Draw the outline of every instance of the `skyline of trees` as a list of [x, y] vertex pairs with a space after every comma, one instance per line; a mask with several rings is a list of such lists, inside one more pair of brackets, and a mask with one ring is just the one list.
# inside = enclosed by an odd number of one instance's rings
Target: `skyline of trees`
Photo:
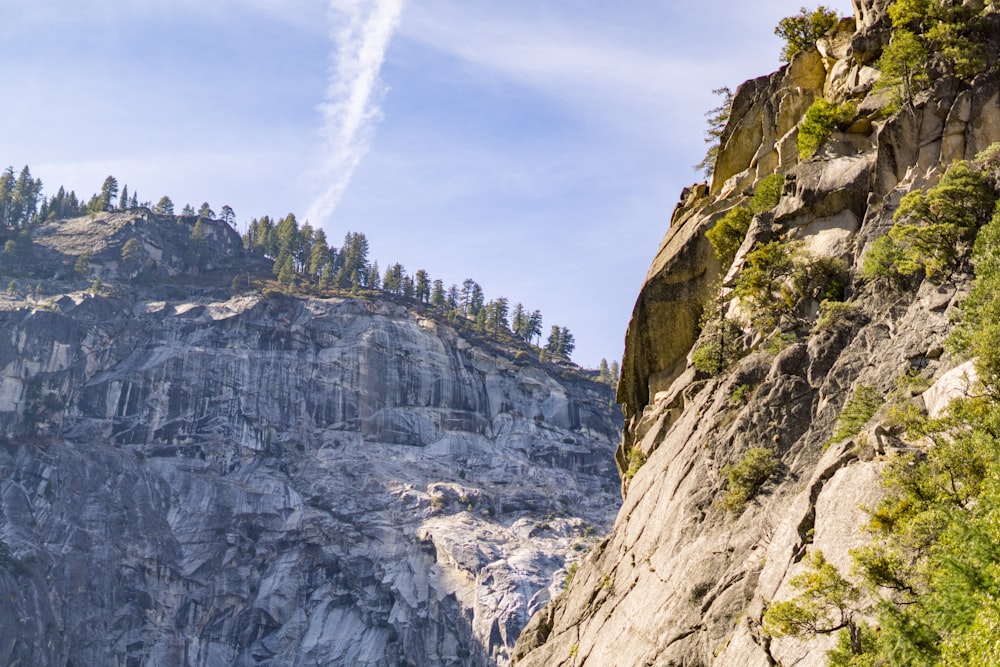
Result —
[[[369, 241], [363, 233], [347, 231], [340, 249], [329, 245], [325, 230], [300, 223], [292, 213], [276, 221], [268, 216], [252, 219], [242, 237], [246, 250], [273, 261], [274, 278], [285, 288], [304, 283], [322, 289], [374, 290], [413, 301], [441, 311], [450, 318], [461, 317], [482, 332], [497, 338], [510, 336], [553, 356], [569, 359], [575, 348], [575, 339], [567, 327], [554, 325], [543, 347], [542, 340], [542, 314], [504, 296], [488, 299], [481, 285], [472, 278], [448, 285], [421, 267], [411, 274], [397, 261], [381, 273], [377, 261], [369, 261]], [[16, 177], [14, 167], [7, 167], [0, 175], [0, 230], [24, 228], [38, 223], [100, 213], [143, 208], [162, 216], [197, 217], [192, 249], [199, 259], [197, 266], [201, 266], [208, 252], [201, 219], [219, 219], [234, 227], [237, 215], [229, 205], [222, 206], [218, 217], [207, 200], [196, 210], [186, 203], [178, 216], [172, 199], [165, 194], [154, 203], [139, 200], [137, 191], [110, 175], [105, 178], [99, 190], [83, 202], [74, 191], [67, 191], [62, 185], [52, 197], [44, 196], [42, 180], [33, 178], [26, 165]], [[10, 237], [4, 241], [5, 265], [19, 265], [28, 252], [26, 239]], [[123, 255], [123, 261], [133, 261], [135, 253], [133, 248]]]

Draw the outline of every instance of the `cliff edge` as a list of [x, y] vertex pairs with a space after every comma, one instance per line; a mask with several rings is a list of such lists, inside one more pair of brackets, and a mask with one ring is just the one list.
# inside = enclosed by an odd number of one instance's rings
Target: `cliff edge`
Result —
[[[1000, 85], [994, 67], [968, 81], [941, 75], [899, 110], [887, 111], [886, 90], [875, 85], [882, 73], [874, 67], [890, 35], [886, 1], [857, 0], [853, 17], [773, 74], [744, 83], [735, 94], [712, 181], [685, 189], [638, 297], [628, 331], [618, 396], [627, 422], [617, 455], [624, 500], [612, 533], [585, 558], [566, 593], [535, 615], [516, 645], [515, 663], [522, 666], [589, 665], [823, 666], [836, 639], [828, 633], [804, 638], [772, 636], [761, 627], [769, 604], [792, 596], [791, 580], [807, 569], [806, 554], [820, 551], [844, 576], [851, 572], [850, 549], [866, 544], [865, 520], [882, 493], [879, 480], [891, 452], [906, 448], [886, 416], [888, 399], [910, 401], [916, 410], [940, 411], [943, 399], [969, 390], [964, 360], [945, 351], [943, 344], [973, 279], [967, 258], [933, 280], [921, 273], [902, 286], [862, 278], [862, 266], [874, 243], [894, 226], [893, 217], [906, 193], [934, 187], [955, 161], [970, 160], [1000, 139]], [[812, 156], [803, 157], [799, 140], [807, 114], [819, 101], [847, 113]], [[739, 208], [747, 213], [729, 261], [721, 262], [706, 233]], [[845, 436], [837, 425], [851, 398], [868, 393], [880, 397], [861, 427]], [[997, 43], [997, 14], [979, 4], [991, 48]], [[774, 201], [760, 205], [761, 191], [778, 182]], [[755, 481], [748, 479], [754, 465], [765, 472]], [[807, 265], [802, 283], [789, 277]], [[740, 481], [752, 489], [740, 496]]]

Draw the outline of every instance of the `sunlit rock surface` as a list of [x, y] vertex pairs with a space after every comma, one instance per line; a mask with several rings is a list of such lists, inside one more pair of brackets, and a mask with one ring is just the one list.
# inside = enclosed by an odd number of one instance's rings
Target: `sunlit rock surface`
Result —
[[[270, 294], [187, 296], [120, 285], [105, 296], [59, 291], [48, 281], [37, 298], [20, 293], [0, 297], [0, 491], [0, 664], [31, 665], [503, 665], [526, 619], [561, 588], [566, 567], [608, 530], [621, 498], [612, 456], [620, 430], [610, 391], [566, 365], [546, 364], [469, 336], [401, 304], [350, 298], [312, 299]], [[57, 229], [36, 241], [41, 261], [70, 266], [73, 253]], [[119, 235], [90, 268], [110, 278], [122, 275]], [[146, 240], [157, 228], [141, 221], [117, 226]], [[190, 270], [168, 250], [157, 265]]]

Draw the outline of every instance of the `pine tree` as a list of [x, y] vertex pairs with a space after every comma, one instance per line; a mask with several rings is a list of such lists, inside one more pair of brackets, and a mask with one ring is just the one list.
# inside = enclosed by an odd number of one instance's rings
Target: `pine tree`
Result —
[[157, 203], [154, 209], [154, 213], [161, 215], [174, 215], [174, 205], [171, 199], [163, 195]]
[[123, 186], [121, 196], [119, 202], [119, 206], [120, 210], [126, 210], [129, 206], [129, 194], [128, 190], [127, 185]]
[[118, 196], [119, 188], [117, 179], [110, 175], [105, 179], [98, 197], [97, 205], [98, 205], [97, 211], [105, 212], [113, 210], [115, 201]]
[[511, 314], [511, 329], [517, 337], [524, 339], [523, 330], [527, 319], [527, 315], [522, 304], [520, 303], [516, 303]]
[[505, 297], [500, 297], [490, 302], [484, 309], [486, 312], [486, 324], [488, 328], [496, 337], [500, 335], [501, 331], [506, 332], [508, 328], [507, 318], [509, 309], [508, 304], [508, 299]]
[[233, 226], [235, 222], [235, 214], [232, 208], [228, 205], [223, 205], [220, 215], [223, 221], [231, 226]]
[[423, 269], [418, 269], [414, 276], [414, 295], [417, 301], [423, 303], [428, 303], [430, 298], [430, 280], [427, 272]]
[[610, 377], [611, 379], [610, 370], [606, 358], [602, 358], [599, 365], [598, 380], [600, 383], [610, 384]]
[[215, 212], [211, 208], [208, 202], [203, 202], [200, 207], [197, 213], [198, 216], [203, 218], [210, 219], [215, 219]]
[[542, 334], [542, 316], [540, 310], [534, 310], [528, 318], [524, 328], [525, 338], [529, 343], [536, 337], [538, 338], [538, 342], [540, 345], [540, 338]]
[[446, 304], [446, 296], [442, 280], [438, 279], [434, 279], [430, 297], [430, 304], [437, 308], [443, 308]]
[[561, 343], [562, 329], [557, 325], [553, 325], [550, 330], [550, 333], [546, 343], [545, 350], [551, 354], [555, 355], [559, 355], [562, 348]]
[[402, 296], [407, 299], [413, 299], [415, 296], [415, 285], [412, 277], [408, 276], [403, 276], [401, 283], [401, 288]]
[[181, 217], [192, 217], [196, 215], [194, 208], [189, 204], [185, 204], [181, 212]]
[[9, 227], [14, 226], [11, 219], [11, 210], [13, 203], [13, 199], [15, 183], [15, 179], [13, 167], [7, 167], [0, 176], [0, 227]]
[[366, 287], [373, 290], [379, 290], [381, 285], [381, 275], [377, 260], [371, 264], [367, 273]]
[[199, 271], [204, 269], [208, 251], [205, 230], [200, 217], [193, 226], [190, 238], [191, 240], [191, 262]]
[[463, 281], [460, 299], [462, 314], [468, 317], [474, 317], [475, 313], [472, 308], [473, 296], [477, 289], [481, 290], [475, 280], [468, 278]]
[[705, 157], [694, 168], [703, 172], [706, 178], [710, 178], [714, 170], [715, 162], [721, 146], [721, 137], [729, 120], [733, 101], [733, 92], [727, 87], [713, 89], [712, 93], [723, 97], [722, 103], [717, 107], [712, 109], [705, 114], [708, 122], [708, 127], [705, 132], [704, 140], [708, 147]]
[[312, 238], [312, 245], [310, 253], [307, 272], [311, 279], [316, 280], [329, 258], [329, 248], [324, 230], [320, 227], [315, 233]]
[[575, 349], [575, 339], [567, 327], [562, 327], [560, 339], [560, 355], [567, 359], [571, 358], [572, 353]]

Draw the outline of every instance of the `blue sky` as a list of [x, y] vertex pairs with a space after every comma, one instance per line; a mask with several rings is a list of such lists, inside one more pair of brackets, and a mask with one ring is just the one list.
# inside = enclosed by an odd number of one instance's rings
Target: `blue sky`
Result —
[[[633, 302], [682, 188], [700, 179], [691, 167], [703, 156], [704, 112], [717, 104], [710, 90], [776, 70], [780, 45], [772, 30], [781, 17], [798, 12], [801, 0], [679, 2], [560, 0], [36, 0], [0, 8], [0, 80], [4, 80], [4, 111], [0, 116], [0, 165], [29, 166], [51, 194], [60, 184], [89, 197], [110, 173], [146, 201], [169, 195], [177, 205], [232, 205], [241, 227], [252, 217], [290, 213], [324, 227], [335, 246], [348, 230], [365, 232], [381, 268], [398, 261], [411, 272], [421, 268], [450, 285], [472, 276], [490, 297], [502, 296], [543, 312], [546, 333], [552, 323], [570, 327], [577, 340], [576, 362], [593, 367], [602, 357], [619, 359]], [[849, 0], [824, 3], [848, 15]]]

